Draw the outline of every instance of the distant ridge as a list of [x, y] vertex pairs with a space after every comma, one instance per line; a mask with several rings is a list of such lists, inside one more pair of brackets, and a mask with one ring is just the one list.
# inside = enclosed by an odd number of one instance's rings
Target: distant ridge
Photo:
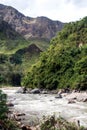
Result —
[[65, 24], [59, 21], [51, 21], [53, 20], [46, 18], [48, 17], [41, 17], [33, 18], [24, 16], [24, 15], [15, 9], [13, 7], [0, 4], [0, 17], [2, 17], [4, 21], [10, 24], [13, 29], [19, 33], [25, 38], [27, 39], [32, 38], [36, 38], [40, 39], [42, 38], [50, 40], [50, 39], [56, 35], [56, 33], [62, 29], [64, 25]]

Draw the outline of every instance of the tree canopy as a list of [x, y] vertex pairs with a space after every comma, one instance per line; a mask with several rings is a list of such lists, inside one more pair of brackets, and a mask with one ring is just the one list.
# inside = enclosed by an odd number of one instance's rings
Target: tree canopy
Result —
[[86, 87], [87, 85], [87, 17], [86, 17], [81, 20], [76, 22], [73, 22], [65, 25], [64, 29], [60, 32], [59, 32], [57, 36], [51, 40], [51, 44], [49, 48], [46, 52], [44, 52], [41, 54], [39, 62], [32, 66], [25, 78], [24, 77], [23, 84], [27, 87], [32, 87], [32, 88], [36, 87], [49, 89], [66, 88], [71, 88], [80, 89], [82, 90], [87, 89]]

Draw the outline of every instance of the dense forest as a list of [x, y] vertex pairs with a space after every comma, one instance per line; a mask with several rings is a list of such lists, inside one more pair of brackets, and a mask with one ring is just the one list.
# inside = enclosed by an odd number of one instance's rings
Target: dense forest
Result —
[[54, 89], [67, 88], [84, 90], [87, 89], [87, 16], [79, 21], [66, 24], [64, 28], [61, 32], [59, 32], [57, 36], [52, 39], [50, 43], [51, 44], [48, 50], [47, 51], [42, 53], [38, 62], [32, 66], [29, 70], [27, 75], [26, 76], [23, 81], [23, 85], [24, 85], [27, 87], [35, 88], [36, 87], [44, 89], [50, 89], [50, 90]]
[[[33, 88], [38, 87], [38, 88], [51, 89], [49, 90], [60, 88], [73, 88], [85, 90], [86, 89], [87, 81], [87, 17], [86, 17], [81, 20], [76, 22], [67, 23], [64, 28], [61, 32], [58, 32], [57, 36], [53, 38], [50, 42], [50, 48], [49, 46], [49, 42], [48, 42], [43, 39], [42, 40], [38, 39], [34, 39], [26, 40], [20, 35], [11, 28], [10, 25], [0, 19], [0, 85], [5, 85], [18, 86], [23, 85], [27, 87]], [[45, 49], [48, 48], [47, 50]], [[40, 59], [39, 57], [40, 54]]]

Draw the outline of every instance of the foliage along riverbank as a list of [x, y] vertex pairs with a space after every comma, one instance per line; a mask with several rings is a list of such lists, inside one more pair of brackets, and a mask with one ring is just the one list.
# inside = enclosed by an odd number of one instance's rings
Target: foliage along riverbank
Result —
[[26, 76], [23, 81], [23, 85], [27, 87], [35, 88], [36, 87], [40, 88], [44, 88], [52, 90], [52, 89], [69, 88], [73, 89], [86, 90], [87, 88], [87, 17], [86, 17], [81, 20], [76, 22], [74, 22], [67, 24], [61, 32], [59, 32], [57, 36], [51, 40], [51, 45], [49, 49], [41, 54], [39, 62], [33, 65]]
[[9, 115], [9, 109], [7, 103], [7, 95], [5, 94], [0, 90], [0, 130], [19, 130], [17, 124], [16, 126], [16, 122], [15, 121], [10, 119], [8, 115]]

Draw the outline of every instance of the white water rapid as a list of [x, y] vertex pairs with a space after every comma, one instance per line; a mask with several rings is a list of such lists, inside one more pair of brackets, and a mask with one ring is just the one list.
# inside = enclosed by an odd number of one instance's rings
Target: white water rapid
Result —
[[16, 111], [22, 112], [26, 114], [26, 121], [27, 119], [30, 123], [30, 119], [31, 121], [32, 119], [37, 121], [43, 117], [43, 115], [47, 116], [48, 115], [54, 114], [59, 116], [59, 115], [67, 119], [68, 120], [72, 119], [73, 118], [79, 120], [80, 120], [80, 125], [82, 125], [86, 127], [87, 127], [87, 103], [79, 102], [74, 103], [72, 104], [68, 104], [68, 103], [67, 99], [63, 98], [61, 99], [57, 99], [56, 100], [55, 95], [49, 94], [26, 94], [16, 93], [16, 91], [20, 88], [13, 88], [7, 89], [9, 88], [3, 88], [3, 90], [8, 96], [8, 100], [14, 104], [13, 110]]

